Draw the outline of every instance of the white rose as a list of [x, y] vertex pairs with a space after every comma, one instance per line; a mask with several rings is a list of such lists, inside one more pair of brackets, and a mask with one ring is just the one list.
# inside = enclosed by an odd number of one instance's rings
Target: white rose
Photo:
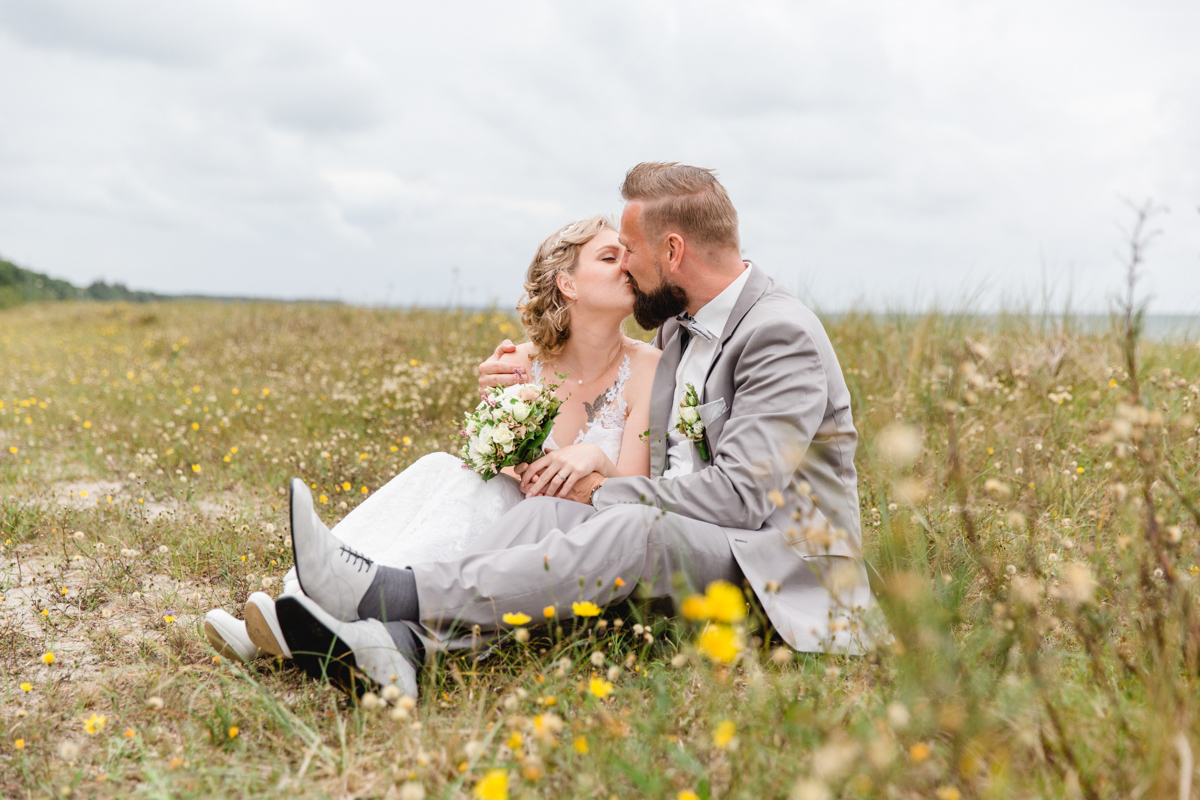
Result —
[[497, 429], [492, 425], [485, 425], [480, 428], [475, 439], [479, 444], [479, 448], [485, 448], [490, 446], [494, 440], [493, 437]]
[[511, 450], [514, 439], [513, 433], [508, 427], [498, 426], [492, 430], [491, 440], [507, 452]]
[[479, 423], [473, 418], [467, 420], [464, 430], [468, 436], [473, 436], [479, 431]]
[[692, 436], [698, 438], [703, 435], [704, 429], [701, 424], [698, 423], [691, 426]]
[[689, 406], [681, 409], [679, 415], [681, 420], [687, 424], [691, 425], [699, 421], [699, 415], [697, 409]]
[[528, 418], [530, 411], [529, 406], [525, 403], [518, 400], [513, 403], [510, 407], [510, 413], [513, 419], [519, 422], [523, 422]]

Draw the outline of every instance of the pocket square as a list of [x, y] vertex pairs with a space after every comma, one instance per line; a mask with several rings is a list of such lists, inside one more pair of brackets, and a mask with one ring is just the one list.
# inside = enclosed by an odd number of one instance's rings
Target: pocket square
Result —
[[728, 407], [723, 397], [719, 397], [712, 401], [698, 406], [697, 411], [703, 424], [706, 429], [728, 411]]

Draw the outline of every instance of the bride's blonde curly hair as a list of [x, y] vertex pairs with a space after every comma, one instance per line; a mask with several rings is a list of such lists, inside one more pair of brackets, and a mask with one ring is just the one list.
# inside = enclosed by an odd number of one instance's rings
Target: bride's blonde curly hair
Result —
[[572, 274], [576, 268], [581, 247], [606, 228], [616, 229], [614, 223], [602, 214], [565, 225], [540, 244], [528, 269], [524, 286], [525, 292], [517, 306], [526, 335], [534, 347], [538, 360], [551, 360], [560, 353], [570, 334], [570, 301], [564, 296], [557, 283], [559, 274]]

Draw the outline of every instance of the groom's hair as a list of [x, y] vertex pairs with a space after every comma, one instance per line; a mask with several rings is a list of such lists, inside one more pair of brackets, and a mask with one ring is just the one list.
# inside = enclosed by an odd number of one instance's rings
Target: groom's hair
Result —
[[738, 215], [724, 188], [713, 170], [671, 162], [645, 162], [637, 165], [627, 172], [621, 191], [623, 200], [643, 202], [640, 220], [642, 231], [648, 240], [657, 240], [671, 229], [705, 243], [739, 249]]

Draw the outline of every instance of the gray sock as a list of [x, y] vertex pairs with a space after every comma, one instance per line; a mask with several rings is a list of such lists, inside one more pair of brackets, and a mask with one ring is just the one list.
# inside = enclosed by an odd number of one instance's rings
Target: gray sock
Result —
[[419, 619], [419, 608], [415, 577], [411, 569], [400, 569], [381, 565], [368, 589], [360, 601], [357, 609], [359, 617], [363, 619], [378, 619], [384, 621], [410, 620], [415, 621]]
[[404, 621], [384, 623], [397, 648], [413, 667], [419, 670], [424, 662], [424, 648], [419, 639]]

